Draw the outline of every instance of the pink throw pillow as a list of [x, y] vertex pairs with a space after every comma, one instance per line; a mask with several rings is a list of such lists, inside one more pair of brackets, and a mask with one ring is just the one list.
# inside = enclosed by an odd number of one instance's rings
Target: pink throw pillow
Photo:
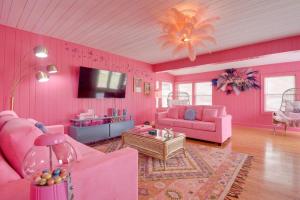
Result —
[[174, 108], [170, 108], [168, 111], [167, 116], [169, 118], [178, 119], [178, 109]]
[[203, 121], [208, 122], [214, 122], [216, 117], [217, 117], [218, 111], [217, 109], [204, 109], [203, 112]]
[[202, 119], [203, 113], [203, 109], [199, 108], [197, 108], [196, 111], [196, 120], [197, 120], [201, 121]]
[[0, 134], [0, 148], [12, 167], [17, 171], [19, 175], [22, 175], [22, 163], [24, 158], [26, 154], [34, 145], [34, 141], [38, 136], [42, 134], [42, 132], [32, 124], [32, 123], [25, 119], [20, 118], [16, 118], [8, 121], [3, 127]]
[[0, 180], [0, 185], [3, 184], [8, 183], [8, 182], [21, 179], [21, 178], [9, 165], [0, 153], [0, 173], [1, 171]]
[[178, 106], [174, 106], [174, 109], [175, 107], [178, 111], [178, 118], [180, 119], [184, 119], [184, 115], [186, 110], [186, 106], [176, 105]]

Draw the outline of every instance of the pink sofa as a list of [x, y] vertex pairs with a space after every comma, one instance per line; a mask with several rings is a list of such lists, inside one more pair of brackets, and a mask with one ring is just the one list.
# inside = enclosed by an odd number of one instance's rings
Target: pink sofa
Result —
[[[226, 114], [226, 106], [212, 105], [214, 106], [176, 106], [164, 112], [160, 112], [156, 113], [156, 128], [171, 128], [175, 131], [181, 132], [185, 133], [187, 137], [192, 138], [213, 142], [221, 144], [231, 137], [231, 119], [232, 119], [231, 115]], [[185, 111], [190, 108], [196, 111], [196, 120], [185, 120], [184, 117]], [[213, 114], [210, 113], [212, 110]]]
[[[130, 148], [125, 148], [121, 150], [106, 154], [100, 152], [94, 149], [79, 143], [67, 135], [67, 141], [71, 143], [75, 148], [78, 156], [78, 161], [73, 165], [72, 176], [72, 180], [74, 188], [74, 196], [76, 200], [97, 200], [101, 199], [110, 200], [138, 200], [138, 152]], [[29, 199], [29, 188], [30, 184], [28, 180], [24, 179], [20, 171], [22, 160], [25, 154], [32, 146], [35, 138], [39, 135], [43, 134], [39, 129], [35, 127], [32, 121], [20, 118], [15, 114], [10, 111], [0, 112], [0, 146], [1, 150], [0, 159], [0, 200], [20, 199], [25, 200]], [[61, 124], [54, 126], [48, 126], [47, 128], [50, 133], [64, 133], [64, 128]]]

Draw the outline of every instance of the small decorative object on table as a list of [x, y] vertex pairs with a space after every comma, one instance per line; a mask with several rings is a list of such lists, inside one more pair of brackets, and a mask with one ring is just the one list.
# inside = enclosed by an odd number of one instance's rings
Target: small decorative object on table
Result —
[[24, 159], [23, 164], [23, 173], [25, 177], [31, 181], [30, 196], [30, 200], [69, 200], [73, 199], [73, 194], [71, 180], [71, 167], [73, 162], [77, 160], [77, 155], [75, 150], [69, 142], [65, 141], [65, 136], [62, 132], [57, 134], [44, 134], [38, 137], [35, 141], [34, 145], [27, 153]]
[[127, 113], [127, 109], [123, 109], [122, 115], [123, 119], [121, 120], [125, 121], [126, 119]]
[[151, 135], [155, 135], [153, 136], [157, 135], [157, 130], [150, 130], [147, 132]]
[[174, 135], [174, 133], [171, 127], [170, 129], [165, 128], [164, 130], [165, 132], [164, 137], [167, 139], [172, 139]]

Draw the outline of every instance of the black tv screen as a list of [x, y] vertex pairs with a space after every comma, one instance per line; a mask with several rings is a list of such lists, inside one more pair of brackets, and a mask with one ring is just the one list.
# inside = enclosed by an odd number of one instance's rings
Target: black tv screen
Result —
[[78, 92], [78, 98], [125, 98], [126, 88], [126, 80], [127, 78], [125, 73], [116, 72], [105, 70], [93, 69], [95, 68], [80, 67], [79, 79]]

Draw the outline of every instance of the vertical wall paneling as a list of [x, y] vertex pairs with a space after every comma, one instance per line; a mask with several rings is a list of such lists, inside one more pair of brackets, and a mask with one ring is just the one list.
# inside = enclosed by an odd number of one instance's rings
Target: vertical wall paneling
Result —
[[[48, 124], [67, 124], [71, 118], [80, 112], [86, 111], [89, 108], [93, 108], [99, 116], [107, 114], [108, 109], [116, 106], [117, 109], [121, 109], [126, 108], [131, 115], [136, 119], [136, 123], [140, 123], [154, 120], [155, 105], [154, 96], [154, 89], [151, 96], [146, 96], [142, 93], [133, 93], [133, 77], [140, 77], [145, 81], [150, 82], [153, 89], [155, 84], [155, 73], [153, 73], [151, 65], [87, 47], [44, 36], [39, 35], [0, 25], [0, 98], [1, 102], [0, 109], [4, 110], [9, 108], [9, 99], [11, 87], [14, 79], [27, 72], [30, 66], [36, 69], [45, 69], [47, 64], [56, 64], [60, 73], [50, 75], [50, 80], [45, 83], [38, 83], [35, 78], [33, 68], [18, 88], [15, 97], [15, 111], [22, 117], [28, 118], [30, 117]], [[126, 99], [81, 99], [77, 98], [77, 94], [79, 71], [79, 66], [83, 66], [122, 72], [127, 73], [127, 78]], [[45, 45], [48, 49], [49, 53], [49, 57], [45, 59], [38, 59], [33, 54], [33, 48], [40, 44]], [[27, 55], [26, 59], [21, 61], [22, 55]]]

